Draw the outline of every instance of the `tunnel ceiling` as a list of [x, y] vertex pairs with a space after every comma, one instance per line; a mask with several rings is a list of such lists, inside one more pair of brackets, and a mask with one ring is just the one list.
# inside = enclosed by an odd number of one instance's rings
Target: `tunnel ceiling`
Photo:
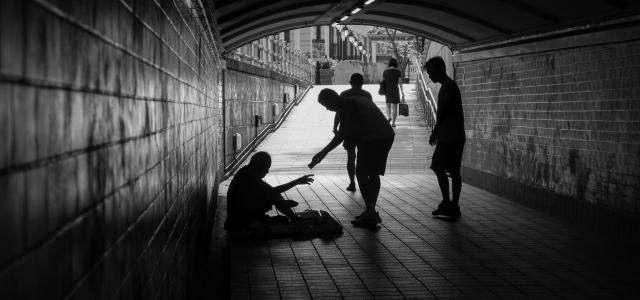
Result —
[[[567, 27], [594, 23], [617, 17], [628, 17], [640, 14], [640, 1], [634, 0], [386, 0], [377, 0], [342, 23], [347, 25], [352, 24], [381, 26], [393, 28], [422, 36], [440, 42], [453, 48], [458, 48], [517, 37], [523, 35], [547, 32]], [[208, 0], [216, 28], [227, 51], [266, 35], [288, 30], [318, 25], [328, 25], [365, 1], [358, 0]]]

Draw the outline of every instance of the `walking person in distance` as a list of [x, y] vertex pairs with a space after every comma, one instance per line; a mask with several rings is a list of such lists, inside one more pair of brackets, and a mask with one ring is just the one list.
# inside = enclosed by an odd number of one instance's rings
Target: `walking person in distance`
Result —
[[[398, 61], [394, 58], [390, 58], [387, 69], [383, 72], [383, 79], [385, 88], [384, 92], [386, 104], [388, 121], [390, 122], [392, 127], [396, 126], [395, 122], [398, 114], [398, 105], [401, 100], [404, 102], [404, 92], [402, 86], [402, 73], [398, 67]], [[400, 96], [400, 92], [402, 92], [402, 98]]]

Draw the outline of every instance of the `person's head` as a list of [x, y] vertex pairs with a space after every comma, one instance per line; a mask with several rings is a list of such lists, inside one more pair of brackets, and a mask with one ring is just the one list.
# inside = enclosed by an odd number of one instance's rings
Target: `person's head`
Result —
[[364, 81], [363, 75], [359, 73], [354, 73], [353, 75], [352, 73], [349, 83], [351, 84], [352, 88], [361, 89]]
[[398, 63], [396, 59], [394, 58], [390, 58], [388, 64], [389, 67], [392, 67], [397, 68], [398, 67]]
[[249, 166], [253, 171], [259, 178], [263, 178], [268, 172], [271, 165], [271, 159], [270, 155], [266, 152], [261, 151], [254, 154], [250, 159]]
[[340, 100], [340, 96], [334, 90], [327, 88], [321, 90], [318, 96], [318, 102], [326, 108], [327, 110], [336, 111], [338, 108]]
[[434, 82], [440, 82], [447, 77], [446, 70], [446, 66], [443, 58], [439, 56], [435, 56], [430, 59], [425, 63], [424, 67], [428, 74], [430, 79]]

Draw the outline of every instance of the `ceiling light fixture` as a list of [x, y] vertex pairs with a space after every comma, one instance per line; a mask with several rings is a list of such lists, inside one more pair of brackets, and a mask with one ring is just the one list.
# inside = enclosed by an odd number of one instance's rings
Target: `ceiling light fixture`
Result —
[[376, 0], [367, 0], [364, 4], [364, 5], [368, 5], [374, 2]]

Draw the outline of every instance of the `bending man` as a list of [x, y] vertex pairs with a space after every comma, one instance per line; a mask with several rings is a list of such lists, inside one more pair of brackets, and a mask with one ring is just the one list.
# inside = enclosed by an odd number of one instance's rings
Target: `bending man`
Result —
[[318, 102], [329, 110], [339, 113], [340, 117], [340, 128], [331, 141], [318, 153], [314, 156], [309, 166], [311, 168], [323, 160], [328, 153], [344, 141], [355, 144], [357, 151], [356, 176], [365, 205], [365, 211], [352, 222], [355, 226], [374, 226], [382, 221], [375, 207], [380, 189], [380, 180], [379, 176], [385, 173], [387, 157], [393, 143], [395, 134], [385, 117], [375, 104], [367, 97], [355, 95], [349, 95], [345, 97], [341, 97], [334, 91], [330, 89], [323, 89], [318, 96]]

